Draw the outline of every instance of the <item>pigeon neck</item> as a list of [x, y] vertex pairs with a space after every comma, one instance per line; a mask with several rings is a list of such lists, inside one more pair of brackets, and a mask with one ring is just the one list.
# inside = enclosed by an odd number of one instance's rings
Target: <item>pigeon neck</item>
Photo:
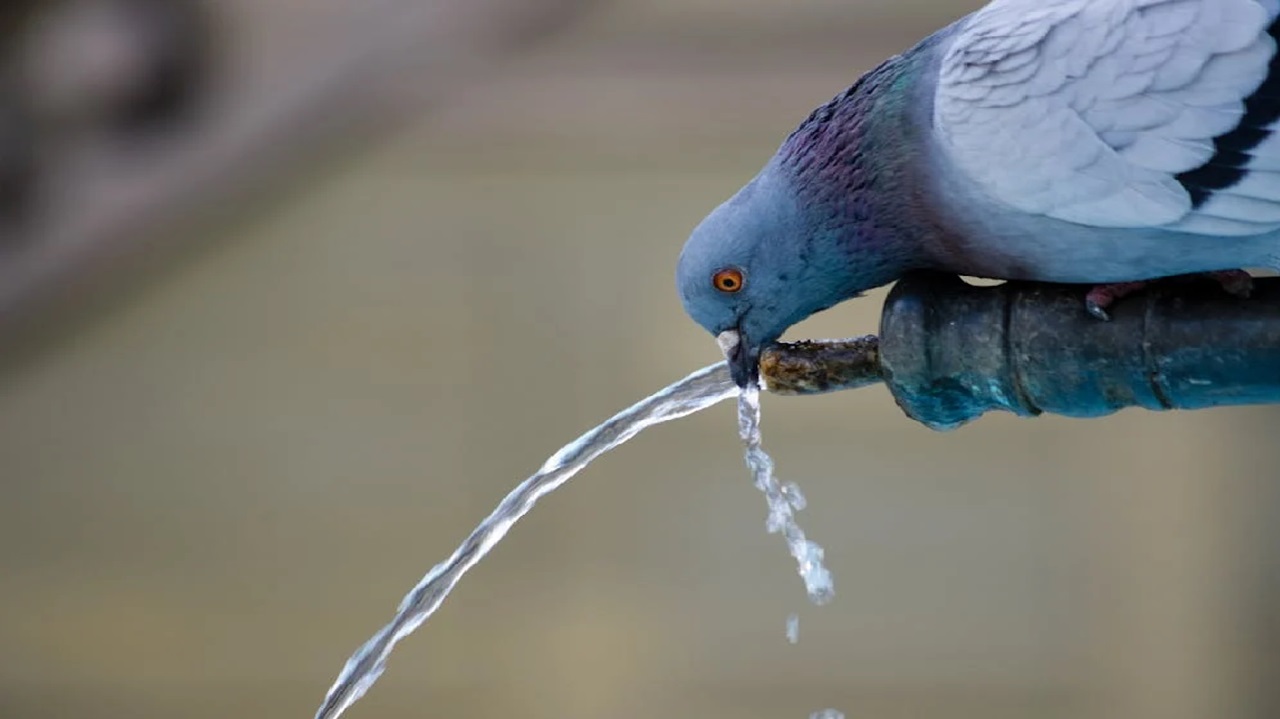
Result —
[[924, 265], [920, 244], [910, 240], [930, 235], [928, 214], [912, 210], [919, 187], [913, 175], [913, 159], [924, 144], [918, 133], [913, 107], [920, 55], [909, 53], [890, 59], [861, 78], [847, 90], [813, 112], [784, 142], [775, 160], [790, 180], [800, 205], [806, 209], [820, 234], [835, 241], [859, 270], [850, 294], [893, 281], [905, 271]]

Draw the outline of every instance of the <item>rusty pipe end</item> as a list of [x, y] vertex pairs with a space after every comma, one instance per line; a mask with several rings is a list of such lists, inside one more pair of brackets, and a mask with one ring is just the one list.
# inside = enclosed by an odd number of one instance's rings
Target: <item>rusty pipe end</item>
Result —
[[835, 340], [807, 340], [791, 343], [776, 343], [763, 350], [759, 364], [762, 385], [767, 391], [781, 395], [810, 395], [857, 388], [883, 381], [880, 364], [878, 338], [873, 335]]

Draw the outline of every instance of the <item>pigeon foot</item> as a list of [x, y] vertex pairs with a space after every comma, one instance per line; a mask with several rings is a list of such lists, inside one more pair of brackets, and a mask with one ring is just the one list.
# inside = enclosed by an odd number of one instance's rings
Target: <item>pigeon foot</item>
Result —
[[1110, 321], [1111, 317], [1107, 310], [1117, 301], [1141, 290], [1149, 285], [1151, 280], [1104, 284], [1093, 286], [1085, 296], [1085, 309], [1093, 317], [1101, 321]]
[[[1101, 321], [1107, 321], [1111, 319], [1108, 309], [1116, 302], [1143, 289], [1157, 280], [1139, 281], [1094, 285], [1085, 296], [1085, 309], [1092, 316]], [[1237, 298], [1246, 299], [1251, 296], [1253, 289], [1253, 277], [1245, 270], [1224, 270], [1191, 275], [1203, 277], [1213, 280], [1227, 293]]]

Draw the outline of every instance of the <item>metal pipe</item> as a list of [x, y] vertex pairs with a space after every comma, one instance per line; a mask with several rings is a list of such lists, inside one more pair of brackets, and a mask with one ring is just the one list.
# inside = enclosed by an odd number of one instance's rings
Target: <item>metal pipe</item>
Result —
[[1097, 320], [1084, 313], [1081, 286], [1015, 282], [979, 288], [947, 274], [921, 273], [900, 280], [885, 301], [879, 337], [777, 345], [762, 354], [761, 373], [766, 389], [779, 394], [814, 394], [884, 382], [905, 414], [936, 430], [952, 429], [995, 409], [1030, 417], [1045, 413], [1077, 417], [1099, 417], [1129, 406], [1158, 410], [1280, 403], [1280, 278], [1258, 278], [1250, 299], [1232, 297], [1210, 282], [1190, 278], [1157, 282], [1141, 294], [1123, 299], [1115, 306], [1110, 323]]

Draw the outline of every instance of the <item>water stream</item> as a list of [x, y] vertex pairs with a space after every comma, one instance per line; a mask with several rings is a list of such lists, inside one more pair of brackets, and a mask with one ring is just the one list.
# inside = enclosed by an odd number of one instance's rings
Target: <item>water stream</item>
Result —
[[[765, 494], [769, 509], [766, 525], [768, 533], [782, 533], [797, 564], [798, 571], [805, 584], [810, 601], [818, 605], [828, 603], [834, 595], [834, 587], [830, 573], [823, 565], [823, 548], [807, 538], [793, 516], [806, 506], [806, 500], [795, 483], [780, 484], [774, 475], [774, 462], [761, 446], [759, 388], [753, 385], [740, 393], [738, 405], [739, 434], [746, 447], [745, 461], [753, 476], [755, 486]], [[799, 631], [789, 619], [788, 635]]]
[[336, 719], [365, 693], [379, 677], [395, 644], [416, 629], [436, 610], [465, 573], [486, 555], [539, 499], [562, 485], [597, 457], [630, 439], [646, 427], [684, 417], [738, 394], [740, 435], [747, 447], [746, 460], [758, 488], [765, 493], [769, 504], [768, 531], [782, 532], [795, 559], [811, 600], [818, 605], [830, 600], [833, 590], [830, 575], [822, 564], [822, 548], [807, 539], [794, 520], [794, 512], [803, 508], [804, 500], [795, 484], [780, 485], [773, 476], [773, 462], [760, 446], [759, 389], [752, 388], [740, 393], [730, 378], [726, 364], [722, 362], [696, 372], [611, 417], [557, 452], [533, 475], [512, 490], [445, 561], [434, 566], [402, 600], [393, 620], [362, 645], [348, 660], [315, 715], [316, 719]]

